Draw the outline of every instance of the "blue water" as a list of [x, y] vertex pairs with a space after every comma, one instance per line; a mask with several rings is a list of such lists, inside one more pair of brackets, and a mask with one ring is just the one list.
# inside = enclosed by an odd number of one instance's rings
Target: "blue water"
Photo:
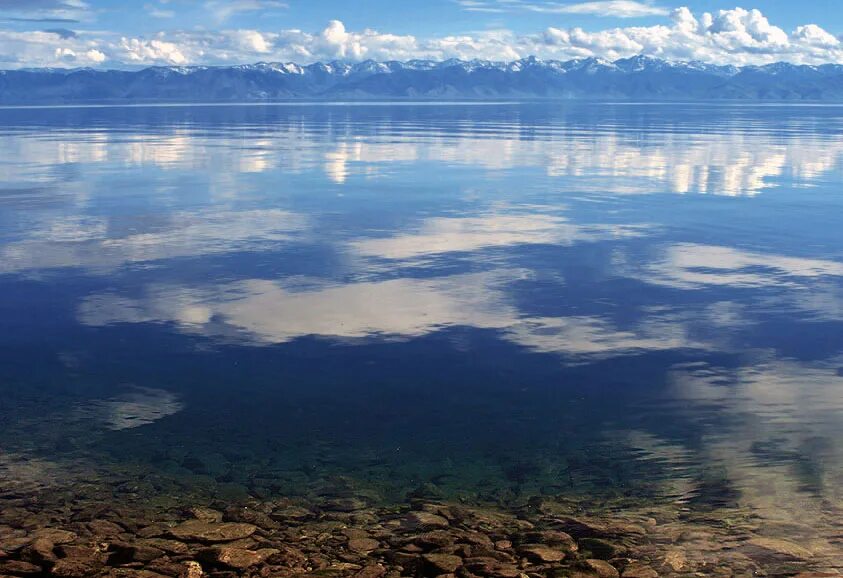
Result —
[[127, 479], [160, 480], [143, 491], [241, 497], [329, 495], [351, 485], [374, 501], [401, 502], [414, 493], [508, 506], [539, 496], [565, 496], [618, 509], [645, 503], [684, 512], [737, 512], [764, 522], [800, 523], [814, 529], [813, 546], [832, 547], [843, 500], [843, 204], [843, 107], [550, 104], [4, 109], [0, 117], [0, 492], [37, 492]]

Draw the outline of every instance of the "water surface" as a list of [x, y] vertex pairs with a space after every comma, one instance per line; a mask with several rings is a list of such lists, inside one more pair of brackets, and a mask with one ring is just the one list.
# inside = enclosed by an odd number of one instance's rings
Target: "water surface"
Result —
[[843, 473], [843, 243], [841, 179], [843, 107], [558, 104], [202, 107], [1, 110], [0, 122], [0, 490], [19, 493], [98, 484], [120, 492], [127, 475], [148, 496], [334, 496], [351, 485], [374, 501], [389, 504], [422, 494], [477, 503], [522, 504], [537, 496], [564, 496], [617, 511], [646, 504], [688, 516], [741, 517], [762, 534], [791, 539], [821, 555], [838, 555]]

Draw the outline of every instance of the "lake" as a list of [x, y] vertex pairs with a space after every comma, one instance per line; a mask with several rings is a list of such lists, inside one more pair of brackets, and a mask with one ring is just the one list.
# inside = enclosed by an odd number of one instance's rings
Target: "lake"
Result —
[[[67, 528], [82, 538], [108, 534], [101, 523], [117, 524], [119, 539], [154, 538], [156, 524], [177, 524], [190, 508], [247, 507], [281, 525], [330, 534], [360, 527], [389, 551], [394, 528], [384, 519], [413, 507], [456, 523], [438, 508], [478, 508], [566, 531], [632, 577], [645, 576], [629, 560], [643, 561], [659, 575], [782, 575], [843, 569], [843, 106], [580, 103], [318, 105], [1, 109], [0, 121], [0, 562], [41, 528]], [[306, 567], [348, 576], [368, 567], [358, 559], [335, 557], [328, 538]], [[394, 576], [412, 574], [384, 553]], [[615, 543], [618, 549], [602, 556], [595, 539]], [[269, 537], [278, 528], [256, 522]]]

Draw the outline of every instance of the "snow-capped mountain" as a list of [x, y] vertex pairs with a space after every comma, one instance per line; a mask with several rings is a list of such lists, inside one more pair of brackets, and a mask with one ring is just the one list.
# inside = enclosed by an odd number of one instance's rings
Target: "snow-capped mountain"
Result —
[[532, 57], [512, 62], [446, 60], [442, 62], [419, 60], [403, 62], [322, 62], [304, 66], [293, 63], [263, 63], [225, 67], [153, 67], [136, 71], [79, 69], [69, 70], [56, 69], [0, 71], [0, 103], [9, 104], [207, 101], [211, 102], [307, 99], [333, 100], [348, 99], [455, 99], [538, 98], [647, 99], [673, 100], [701, 99], [843, 100], [843, 65], [812, 66], [777, 63], [764, 66], [733, 67], [693, 62], [680, 63], [639, 56], [612, 62], [593, 58], [565, 61], [544, 61]]

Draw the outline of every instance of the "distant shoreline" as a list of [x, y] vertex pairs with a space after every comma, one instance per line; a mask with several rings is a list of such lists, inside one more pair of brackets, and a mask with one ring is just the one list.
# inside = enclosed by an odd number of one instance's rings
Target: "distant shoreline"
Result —
[[534, 101], [657, 102], [843, 102], [843, 64], [814, 66], [779, 63], [762, 66], [723, 66], [694, 62], [677, 62], [641, 57], [611, 61], [592, 58], [566, 61], [543, 61], [532, 57], [512, 62], [473, 61], [341, 62], [317, 63], [304, 66], [291, 63], [262, 63], [222, 67], [154, 67], [137, 70], [59, 69], [0, 70], [0, 104], [7, 106], [137, 104], [191, 104], [198, 100], [215, 104], [284, 104], [288, 103], [327, 104], [393, 103]]
[[619, 100], [547, 98], [546, 99], [500, 100], [410, 100], [302, 100], [223, 102], [136, 102], [25, 104], [0, 104], [0, 110], [59, 110], [64, 109], [153, 108], [165, 108], [290, 107], [298, 108], [309, 107], [381, 107], [400, 106], [404, 107], [423, 106], [435, 107], [446, 106], [486, 107], [491, 106], [517, 106], [561, 103], [575, 105], [646, 106], [668, 106], [703, 105], [709, 107], [736, 108], [773, 108], [777, 107], [836, 108], [843, 107], [843, 99], [832, 101], [819, 100], [815, 101], [801, 100], [755, 101], [743, 99], [731, 100], [712, 99], [706, 100], [657, 100], [627, 101]]

